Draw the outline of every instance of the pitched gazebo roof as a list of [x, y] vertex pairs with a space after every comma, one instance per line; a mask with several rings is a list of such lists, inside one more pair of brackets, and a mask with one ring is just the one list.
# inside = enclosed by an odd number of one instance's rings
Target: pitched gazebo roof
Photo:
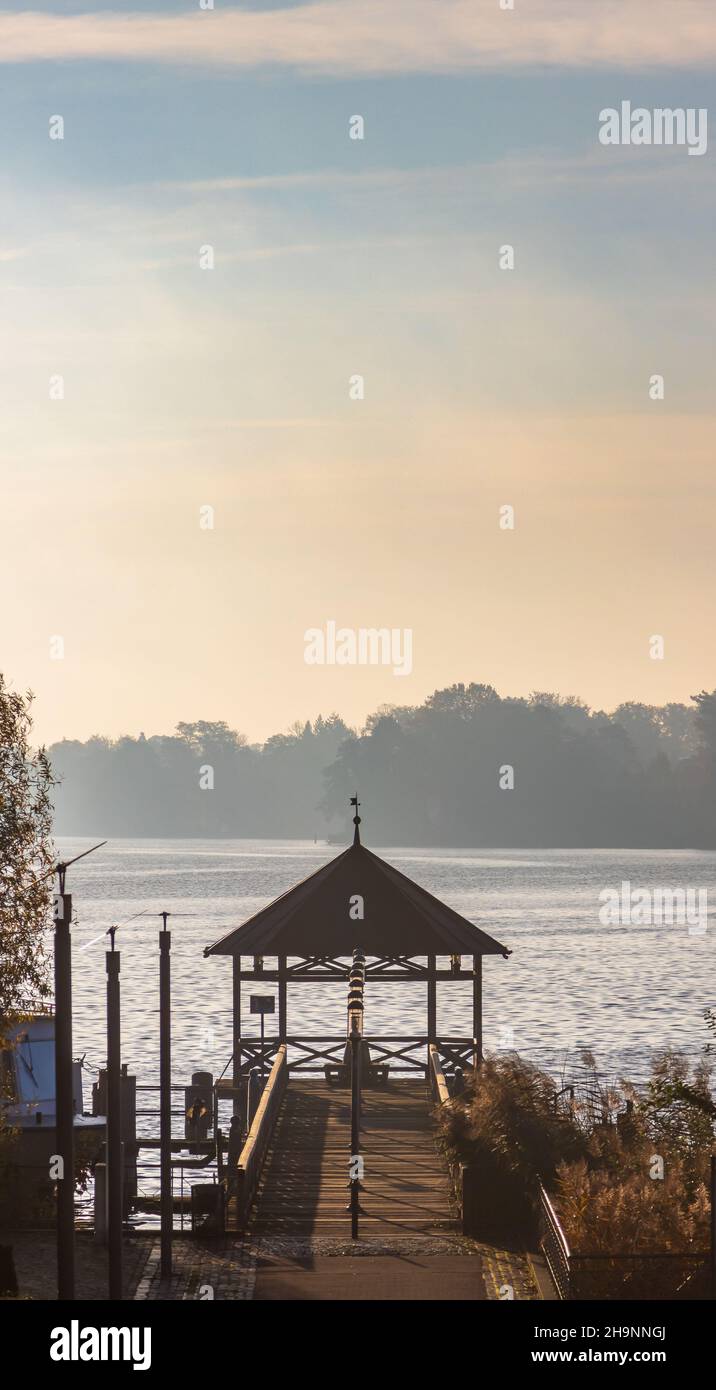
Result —
[[[361, 844], [357, 827], [353, 845], [205, 950], [204, 955], [272, 955], [350, 957], [356, 945], [372, 956], [410, 956], [436, 954], [510, 955], [508, 949]], [[359, 894], [364, 904], [364, 920], [353, 920], [349, 915], [349, 901]]]

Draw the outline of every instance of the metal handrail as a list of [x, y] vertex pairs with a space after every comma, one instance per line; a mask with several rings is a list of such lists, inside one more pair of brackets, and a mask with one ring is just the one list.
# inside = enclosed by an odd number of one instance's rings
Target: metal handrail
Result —
[[567, 1302], [571, 1296], [571, 1265], [572, 1255], [567, 1238], [544, 1186], [540, 1180], [538, 1191], [541, 1212], [544, 1224], [544, 1232], [541, 1243], [542, 1249], [556, 1289], [560, 1299]]
[[541, 1181], [538, 1190], [543, 1227], [541, 1246], [556, 1290], [560, 1300], [567, 1301], [591, 1296], [584, 1291], [584, 1276], [596, 1267], [612, 1264], [617, 1267], [644, 1262], [681, 1262], [684, 1266], [708, 1264], [710, 1251], [602, 1251], [586, 1253], [573, 1252], [555, 1209]]

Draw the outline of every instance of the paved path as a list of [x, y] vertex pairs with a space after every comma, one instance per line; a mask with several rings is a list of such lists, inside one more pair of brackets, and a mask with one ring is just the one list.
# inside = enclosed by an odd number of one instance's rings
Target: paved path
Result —
[[363, 1240], [359, 1244], [322, 1238], [227, 1237], [223, 1241], [175, 1238], [173, 1253], [174, 1274], [168, 1286], [159, 1280], [159, 1241], [148, 1244], [146, 1263], [134, 1296], [138, 1300], [326, 1301], [359, 1300], [534, 1300], [540, 1298], [526, 1257], [520, 1253], [483, 1246], [457, 1235], [443, 1240], [409, 1237]]

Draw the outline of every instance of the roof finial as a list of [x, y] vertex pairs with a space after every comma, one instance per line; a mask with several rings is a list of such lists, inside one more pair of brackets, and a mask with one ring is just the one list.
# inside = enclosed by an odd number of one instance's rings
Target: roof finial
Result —
[[354, 838], [353, 844], [359, 846], [361, 842], [360, 839], [359, 826], [361, 822], [361, 818], [358, 813], [358, 809], [361, 804], [358, 799], [358, 793], [350, 799], [350, 805], [356, 808], [356, 813], [353, 818], [353, 823], [355, 827]]

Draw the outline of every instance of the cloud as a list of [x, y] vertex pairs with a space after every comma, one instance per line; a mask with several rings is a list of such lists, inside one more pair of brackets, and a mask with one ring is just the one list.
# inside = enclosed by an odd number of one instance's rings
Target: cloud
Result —
[[537, 65], [585, 68], [644, 69], [663, 67], [709, 68], [716, 57], [716, 32], [711, 4], [700, 0], [600, 0], [529, 0], [517, 0], [514, 12], [500, 9], [494, 0], [379, 0], [327, 0], [297, 7], [265, 11], [212, 10], [183, 15], [154, 13], [56, 15], [30, 11], [0, 16], [0, 63], [76, 60], [111, 60], [247, 68], [273, 64], [330, 75], [517, 69]]
[[[375, 191], [394, 193], [413, 190], [421, 192], [427, 187], [435, 191], [457, 190], [464, 195], [468, 187], [483, 187], [486, 179], [493, 178], [502, 188], [543, 187], [548, 183], [572, 185], [578, 181], [643, 183], [690, 175], [689, 165], [685, 160], [675, 161], [671, 147], [650, 147], [648, 160], [643, 159], [642, 147], [633, 146], [609, 149], [596, 145], [577, 155], [557, 155], [549, 150], [539, 150], [528, 156], [510, 153], [497, 160], [403, 167], [389, 166], [347, 171], [329, 168], [265, 175], [228, 175], [199, 179], [155, 181], [153, 186], [169, 193], [202, 197], [213, 194], [319, 191], [357, 193]], [[711, 188], [705, 180], [699, 187], [706, 193]]]

